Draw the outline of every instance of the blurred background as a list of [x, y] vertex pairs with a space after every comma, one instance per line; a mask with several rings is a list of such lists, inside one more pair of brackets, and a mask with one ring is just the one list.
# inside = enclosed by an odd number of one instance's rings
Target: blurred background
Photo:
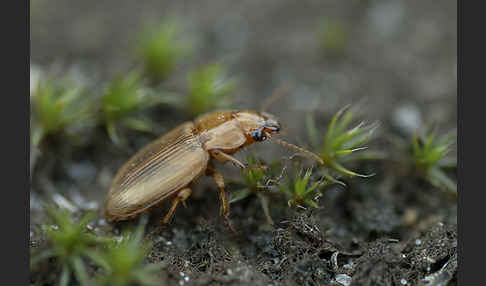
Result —
[[287, 1], [283, 0], [230, 2], [226, 1], [145, 1], [141, 3], [127, 0], [115, 1], [56, 1], [37, 0], [31, 2], [31, 62], [34, 68], [48, 69], [57, 64], [64, 70], [75, 68], [95, 81], [109, 80], [114, 74], [125, 73], [144, 62], [139, 52], [143, 33], [170, 21], [177, 26], [176, 38], [189, 50], [178, 58], [176, 66], [170, 71], [168, 87], [175, 85], [184, 88], [188, 72], [209, 64], [217, 62], [225, 66], [229, 75], [238, 79], [239, 85], [234, 91], [233, 107], [258, 108], [262, 100], [284, 84], [291, 87], [290, 95], [275, 104], [271, 111], [284, 118], [292, 114], [294, 119], [285, 123], [295, 128], [298, 124], [301, 111], [311, 109], [333, 112], [343, 105], [366, 99], [372, 110], [369, 114], [385, 121], [393, 120], [394, 112], [403, 109], [408, 116], [417, 115], [422, 121], [454, 125], [456, 118], [456, 1], [442, 1], [440, 6], [422, 1], [360, 1]]

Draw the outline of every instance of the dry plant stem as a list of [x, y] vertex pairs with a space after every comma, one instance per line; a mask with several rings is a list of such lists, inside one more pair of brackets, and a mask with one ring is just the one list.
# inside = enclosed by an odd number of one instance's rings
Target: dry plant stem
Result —
[[274, 223], [271, 217], [269, 207], [269, 202], [267, 197], [263, 195], [259, 194], [256, 196], [258, 196], [262, 206], [264, 213], [266, 219], [268, 224], [273, 225], [274, 225]]

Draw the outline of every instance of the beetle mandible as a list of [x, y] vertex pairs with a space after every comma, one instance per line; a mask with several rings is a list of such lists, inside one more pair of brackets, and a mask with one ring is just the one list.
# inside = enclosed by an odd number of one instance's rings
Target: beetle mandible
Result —
[[211, 176], [215, 181], [218, 187], [221, 204], [221, 213], [228, 227], [233, 231], [229, 218], [229, 204], [227, 199], [223, 177], [212, 165], [211, 158], [224, 162], [229, 161], [243, 169], [256, 168], [265, 166], [247, 166], [231, 155], [247, 145], [265, 140], [269, 138], [280, 144], [300, 152], [322, 164], [322, 158], [302, 148], [273, 137], [272, 134], [280, 132], [280, 124], [275, 116], [267, 113], [248, 110], [240, 111], [227, 110], [208, 113], [200, 116], [193, 121], [184, 123], [160, 137], [139, 151], [120, 168], [115, 177], [108, 193], [105, 203], [105, 216], [110, 222], [130, 219], [171, 198], [172, 204], [168, 212], [162, 220], [161, 225], [167, 224], [173, 215], [178, 204], [183, 203], [191, 194], [191, 184], [203, 175]]

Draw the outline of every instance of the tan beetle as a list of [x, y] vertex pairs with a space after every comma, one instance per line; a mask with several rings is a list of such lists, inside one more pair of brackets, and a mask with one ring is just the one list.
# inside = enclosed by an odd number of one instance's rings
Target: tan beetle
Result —
[[322, 164], [322, 159], [316, 155], [299, 147], [276, 138], [270, 134], [279, 132], [281, 126], [275, 117], [265, 112], [247, 111], [233, 111], [229, 110], [209, 113], [199, 117], [193, 122], [184, 123], [154, 141], [139, 151], [128, 161], [122, 166], [115, 177], [107, 196], [105, 204], [105, 216], [110, 221], [118, 221], [130, 219], [171, 198], [172, 204], [168, 212], [161, 222], [161, 226], [169, 222], [179, 202], [183, 203], [191, 194], [190, 185], [203, 175], [208, 175], [213, 177], [219, 189], [219, 196], [222, 204], [221, 212], [228, 227], [234, 231], [229, 220], [229, 206], [225, 191], [225, 185], [222, 175], [214, 169], [209, 159], [213, 158], [222, 162], [230, 161], [241, 168], [261, 168], [266, 166], [247, 166], [231, 155], [247, 145], [269, 138], [282, 145], [303, 153], [307, 156], [316, 160]]

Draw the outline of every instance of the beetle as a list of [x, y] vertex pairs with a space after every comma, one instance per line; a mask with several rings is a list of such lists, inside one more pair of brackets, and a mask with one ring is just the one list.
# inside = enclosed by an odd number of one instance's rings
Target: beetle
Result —
[[211, 159], [225, 162], [229, 161], [242, 169], [257, 168], [265, 168], [265, 166], [247, 166], [231, 155], [245, 146], [270, 139], [282, 145], [298, 151], [322, 164], [322, 159], [313, 153], [295, 145], [273, 137], [273, 133], [279, 134], [280, 124], [276, 117], [268, 113], [248, 110], [223, 110], [209, 113], [199, 116], [195, 120], [183, 123], [143, 148], [130, 158], [118, 171], [109, 190], [105, 204], [105, 216], [109, 222], [126, 220], [135, 217], [157, 205], [171, 198], [172, 202], [170, 209], [161, 222], [161, 226], [167, 224], [173, 215], [179, 203], [185, 204], [185, 200], [191, 195], [191, 186], [200, 176], [205, 175], [211, 176], [215, 181], [219, 191], [219, 196], [221, 203], [221, 213], [227, 226], [234, 231], [229, 219], [229, 205], [226, 194], [223, 176], [213, 166]]

